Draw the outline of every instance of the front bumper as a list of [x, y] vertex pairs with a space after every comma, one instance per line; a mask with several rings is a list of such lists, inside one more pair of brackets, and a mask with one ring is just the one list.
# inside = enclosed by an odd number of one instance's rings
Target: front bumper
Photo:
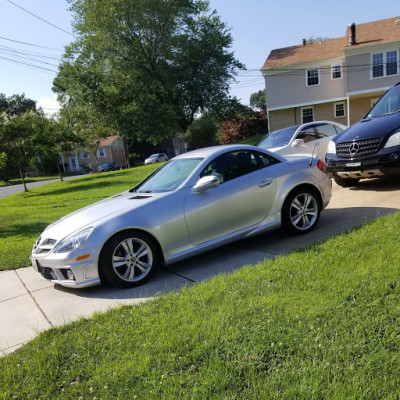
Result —
[[32, 267], [46, 280], [65, 287], [80, 288], [95, 286], [101, 284], [98, 272], [97, 260], [86, 260], [78, 262], [68, 262], [69, 260], [48, 259], [44, 257], [39, 257], [31, 256]]
[[394, 175], [400, 175], [400, 150], [397, 146], [394, 151], [390, 151], [390, 149], [384, 149], [385, 152], [381, 151], [373, 155], [357, 158], [338, 158], [335, 154], [329, 153], [326, 156], [325, 162], [328, 173], [332, 174], [336, 174], [344, 178], [371, 178]]

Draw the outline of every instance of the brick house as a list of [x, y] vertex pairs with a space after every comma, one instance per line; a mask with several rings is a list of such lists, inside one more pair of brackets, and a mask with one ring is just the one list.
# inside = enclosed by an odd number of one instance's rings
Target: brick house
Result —
[[101, 140], [97, 149], [96, 154], [92, 154], [84, 148], [78, 148], [74, 151], [65, 153], [61, 156], [61, 165], [65, 173], [66, 172], [79, 171], [84, 172], [93, 171], [98, 172], [98, 164], [109, 162], [115, 162], [122, 166], [126, 166], [125, 159], [125, 150], [124, 141], [117, 136], [111, 136]]
[[332, 120], [346, 125], [350, 125], [360, 120], [383, 93], [399, 81], [400, 16], [367, 23], [348, 25], [345, 36], [308, 44], [304, 39], [301, 45], [272, 50], [261, 70], [265, 79], [268, 117], [270, 131], [315, 120]]

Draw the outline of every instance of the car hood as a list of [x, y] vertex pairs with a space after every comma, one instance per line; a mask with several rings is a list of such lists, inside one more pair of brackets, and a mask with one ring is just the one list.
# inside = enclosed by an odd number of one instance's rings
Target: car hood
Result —
[[83, 208], [65, 216], [48, 226], [43, 233], [48, 237], [55, 239], [61, 239], [73, 233], [86, 228], [86, 227], [93, 226], [117, 216], [129, 210], [138, 209], [168, 194], [169, 193], [156, 193], [152, 194], [136, 193], [127, 191], [105, 199]]
[[391, 114], [379, 116], [371, 118], [366, 118], [351, 126], [333, 139], [336, 143], [345, 142], [361, 139], [370, 139], [380, 137], [384, 137], [393, 133], [400, 128], [400, 113], [394, 113], [396, 114]]

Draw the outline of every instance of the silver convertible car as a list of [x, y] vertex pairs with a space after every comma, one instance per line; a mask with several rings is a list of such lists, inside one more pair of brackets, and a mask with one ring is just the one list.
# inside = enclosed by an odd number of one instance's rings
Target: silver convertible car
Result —
[[89, 287], [105, 281], [120, 287], [132, 287], [145, 282], [153, 273], [157, 266], [168, 264], [233, 241], [281, 227], [294, 234], [303, 234], [313, 229], [318, 222], [321, 210], [328, 205], [331, 195], [331, 181], [328, 176], [323, 162], [310, 156], [298, 156], [285, 158], [253, 146], [239, 145], [214, 147], [197, 150], [180, 155], [165, 163], [134, 188], [93, 204], [68, 215], [48, 226], [33, 246], [31, 258], [33, 267], [47, 280], [69, 287]]

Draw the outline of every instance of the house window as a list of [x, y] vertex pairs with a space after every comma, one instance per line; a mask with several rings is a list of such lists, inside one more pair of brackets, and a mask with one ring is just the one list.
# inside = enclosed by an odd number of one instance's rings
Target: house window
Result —
[[397, 51], [390, 51], [386, 53], [386, 75], [397, 75], [398, 71], [398, 64], [397, 55]]
[[81, 155], [81, 159], [89, 159], [90, 157], [90, 156], [89, 152], [83, 151], [82, 153], [81, 151], [80, 157]]
[[339, 102], [341, 103], [335, 103], [334, 106], [334, 112], [335, 118], [342, 118], [346, 116], [345, 107], [345, 103], [343, 102]]
[[332, 80], [339, 79], [343, 78], [342, 77], [342, 70], [341, 65], [333, 65], [331, 68], [331, 76]]
[[306, 74], [307, 86], [314, 86], [319, 85], [319, 69], [308, 69], [310, 70], [306, 70]]
[[302, 123], [314, 122], [314, 114], [313, 109], [312, 107], [308, 107], [306, 108], [302, 108], [301, 112], [302, 114]]
[[385, 53], [380, 53], [372, 54], [372, 78], [376, 78], [394, 75], [398, 75], [398, 54], [397, 49], [393, 51], [389, 51]]
[[106, 154], [105, 149], [106, 148], [102, 147], [98, 149], [97, 152], [97, 157], [106, 157]]

